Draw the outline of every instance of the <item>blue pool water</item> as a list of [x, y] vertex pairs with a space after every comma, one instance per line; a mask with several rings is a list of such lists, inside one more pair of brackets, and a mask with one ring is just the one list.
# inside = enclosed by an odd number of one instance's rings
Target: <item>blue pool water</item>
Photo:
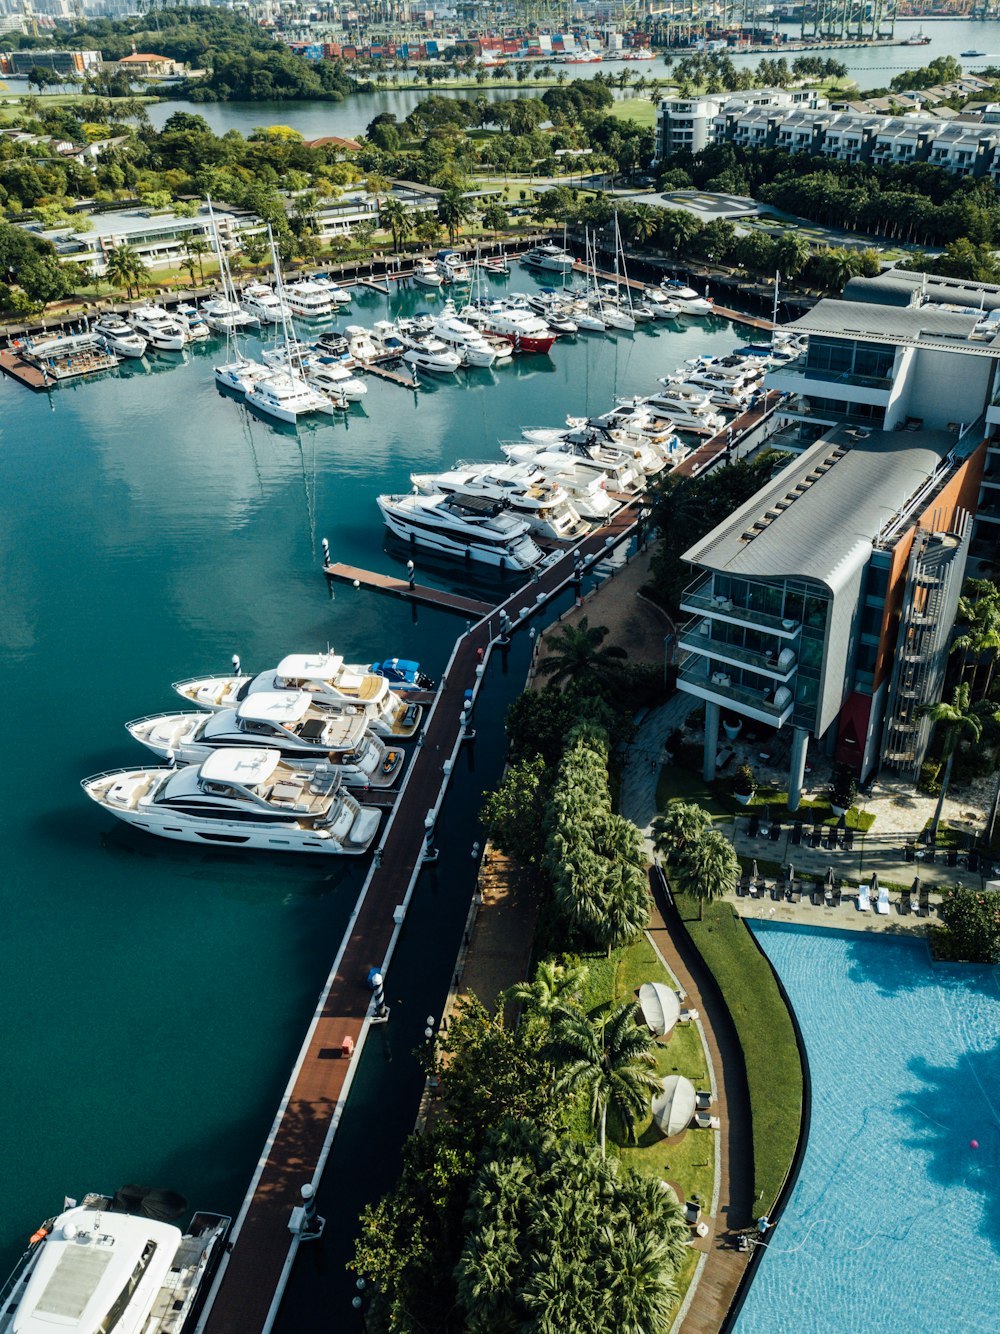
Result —
[[772, 923], [754, 922], [751, 927], [788, 992], [802, 1031], [812, 1077], [812, 1111], [806, 1155], [787, 1208], [774, 1232], [735, 1326], [739, 1334], [853, 1334], [977, 1334], [1000, 1329], [1000, 977], [996, 968], [933, 965], [924, 942]]

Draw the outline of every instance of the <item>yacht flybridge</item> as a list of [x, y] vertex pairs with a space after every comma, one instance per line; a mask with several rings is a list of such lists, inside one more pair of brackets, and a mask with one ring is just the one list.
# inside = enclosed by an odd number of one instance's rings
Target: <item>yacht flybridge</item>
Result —
[[397, 748], [390, 750], [381, 739], [368, 732], [364, 708], [348, 704], [337, 709], [316, 706], [309, 691], [260, 691], [245, 698], [237, 707], [213, 712], [157, 714], [127, 723], [128, 733], [158, 756], [196, 764], [220, 748], [251, 748], [263, 746], [275, 747], [284, 759], [305, 766], [337, 769], [348, 786], [390, 788], [402, 774], [403, 752]]
[[406, 495], [380, 495], [377, 501], [387, 527], [397, 536], [427, 550], [516, 572], [530, 570], [542, 562], [542, 552], [530, 536], [528, 522], [512, 515], [503, 503], [487, 497], [439, 493], [424, 495], [418, 493]]
[[392, 690], [388, 679], [364, 668], [346, 664], [340, 654], [326, 653], [287, 655], [275, 668], [253, 675], [238, 674], [220, 677], [194, 678], [174, 683], [173, 689], [185, 700], [209, 711], [237, 708], [244, 700], [262, 692], [307, 692], [316, 706], [338, 709], [350, 706], [363, 708], [368, 727], [378, 734], [399, 740], [413, 736], [419, 728], [423, 713], [422, 705], [408, 703]]
[[[83, 790], [104, 809], [130, 825], [156, 835], [180, 841], [255, 849], [323, 854], [360, 855], [369, 848], [377, 832], [380, 816], [378, 809], [362, 806], [351, 794], [341, 790], [341, 774], [336, 768], [322, 769], [284, 761], [279, 750], [263, 747], [214, 750], [203, 762], [179, 768], [127, 768], [106, 772], [82, 781]], [[53, 1328], [52, 1321], [43, 1325], [10, 1325], [11, 1334], [30, 1331], [46, 1334]], [[116, 1334], [146, 1334], [150, 1327], [142, 1323], [115, 1327]], [[68, 1326], [91, 1334], [100, 1324]], [[7, 1330], [0, 1316], [0, 1332]]]
[[172, 351], [181, 351], [190, 340], [187, 329], [162, 307], [151, 303], [146, 303], [134, 309], [131, 315], [131, 324], [134, 332], [141, 336], [151, 346], [159, 350]]
[[146, 339], [116, 313], [108, 312], [97, 319], [93, 326], [93, 333], [97, 335], [108, 350], [125, 357], [142, 357], [146, 350]]
[[[0, 1294], [0, 1334], [89, 1334], [113, 1330], [115, 1334], [184, 1334], [191, 1329], [200, 1291], [207, 1285], [219, 1261], [230, 1219], [220, 1214], [196, 1213], [186, 1234], [168, 1220], [188, 1208], [181, 1196], [126, 1187], [114, 1197], [89, 1193], [80, 1205], [67, 1200], [61, 1213], [44, 1221]], [[161, 1208], [148, 1204], [153, 1196], [175, 1207]], [[145, 1206], [153, 1215], [139, 1212]]]
[[502, 502], [516, 518], [525, 520], [533, 532], [561, 541], [571, 541], [584, 537], [591, 527], [581, 517], [557, 479], [548, 479], [540, 469], [517, 464], [459, 464], [452, 470], [436, 474], [411, 474], [411, 481], [418, 491], [426, 495], [438, 493], [483, 497]]

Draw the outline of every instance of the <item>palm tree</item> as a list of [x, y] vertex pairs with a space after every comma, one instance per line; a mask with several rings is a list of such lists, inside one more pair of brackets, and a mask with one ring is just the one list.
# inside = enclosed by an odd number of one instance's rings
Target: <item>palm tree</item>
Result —
[[651, 1093], [661, 1086], [652, 1069], [655, 1063], [652, 1053], [654, 1041], [650, 1033], [635, 1023], [636, 1006], [633, 1001], [625, 1001], [594, 1022], [581, 1012], [569, 1013], [559, 1019], [544, 1050], [547, 1056], [561, 1069], [556, 1082], [556, 1091], [574, 1094], [586, 1089], [593, 1124], [598, 1130], [602, 1158], [606, 1157], [606, 1129], [608, 1109], [613, 1110], [628, 1135], [632, 1134], [636, 1120], [648, 1112]]
[[602, 688], [611, 685], [620, 674], [622, 662], [627, 659], [627, 652], [619, 646], [600, 647], [610, 631], [604, 626], [589, 627], [589, 618], [583, 617], [577, 625], [566, 625], [545, 644], [546, 655], [539, 664], [538, 672], [551, 679], [552, 684], [562, 686], [578, 682], [590, 682]]
[[793, 279], [802, 271], [811, 255], [811, 248], [803, 236], [795, 232], [790, 232], [782, 235], [775, 248], [774, 254], [777, 267], [780, 272]]
[[203, 256], [212, 252], [213, 248], [211, 244], [206, 238], [198, 236], [188, 236], [185, 240], [184, 244], [186, 255], [195, 257], [199, 273], [199, 279], [203, 286], [205, 281], [203, 263]]
[[678, 892], [689, 894], [699, 900], [699, 921], [703, 920], [704, 901], [711, 901], [736, 885], [740, 875], [740, 865], [732, 843], [719, 831], [708, 829], [689, 846], [674, 873], [674, 886]]
[[533, 982], [517, 982], [503, 993], [504, 1003], [523, 1003], [528, 1011], [550, 1020], [557, 1014], [566, 1011], [578, 1002], [589, 976], [589, 969], [584, 964], [560, 964], [550, 960], [543, 960], [538, 966]]
[[990, 580], [973, 579], [967, 582], [966, 593], [959, 600], [958, 618], [967, 628], [953, 640], [952, 651], [960, 650], [962, 654], [962, 673], [964, 677], [969, 658], [973, 658], [971, 689], [975, 692], [976, 680], [983, 655], [987, 655], [987, 677], [982, 695], [988, 696], [1000, 641], [1000, 589]]
[[664, 812], [653, 819], [652, 826], [654, 847], [657, 853], [664, 855], [668, 862], [673, 858], [683, 858], [686, 849], [700, 838], [712, 824], [711, 818], [705, 810], [696, 804], [674, 799], [669, 802]]
[[472, 211], [470, 203], [459, 188], [451, 185], [439, 198], [437, 208], [437, 218], [447, 229], [450, 244], [454, 244], [455, 238], [462, 225], [470, 218]]
[[107, 254], [105, 270], [110, 283], [125, 287], [128, 297], [132, 296], [134, 286], [137, 296], [142, 283], [150, 278], [150, 272], [135, 248], [123, 243], [111, 248]]
[[941, 787], [931, 826], [931, 841], [935, 841], [952, 772], [955, 756], [964, 733], [968, 733], [974, 742], [978, 742], [982, 734], [983, 720], [970, 710], [970, 686], [966, 681], [954, 687], [951, 703], [941, 702], [919, 706], [918, 715], [930, 719], [935, 726], [942, 725], [945, 729], [941, 749], [942, 758], [946, 761], [941, 781]]

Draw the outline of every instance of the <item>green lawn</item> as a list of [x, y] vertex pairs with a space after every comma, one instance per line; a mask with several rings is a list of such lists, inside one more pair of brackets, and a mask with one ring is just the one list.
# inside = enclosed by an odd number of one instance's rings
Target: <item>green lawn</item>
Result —
[[[36, 98], [43, 107], [71, 106], [95, 101], [92, 95], [86, 94], [45, 94], [39, 95], [36, 91], [29, 94], [9, 93], [0, 86], [0, 123], [11, 121], [22, 112], [21, 102], [26, 95]], [[156, 97], [138, 96], [134, 100], [146, 103], [152, 103], [162, 100]], [[113, 108], [116, 98], [107, 99], [101, 96], [100, 101], [110, 101]], [[133, 99], [117, 99], [122, 101]]]
[[704, 921], [699, 922], [696, 908], [681, 901], [680, 913], [697, 949], [717, 980], [734, 1021], [745, 1058], [753, 1121], [755, 1213], [768, 1213], [789, 1171], [799, 1137], [803, 1090], [803, 1073], [791, 1019], [766, 958], [761, 955], [742, 920], [735, 914], [730, 904], [718, 902], [705, 904]]
[[738, 805], [734, 800], [722, 791], [718, 783], [706, 784], [699, 773], [678, 765], [665, 765], [661, 770], [657, 786], [657, 807], [662, 810], [668, 802], [675, 799], [700, 805], [715, 819], [729, 819]]
[[655, 125], [657, 108], [648, 97], [633, 97], [615, 101], [607, 110], [609, 115], [622, 120], [633, 120], [643, 127], [651, 128]]
[[[747, 805], [737, 802], [731, 791], [731, 780], [727, 778], [716, 779], [713, 783], [705, 783], [698, 772], [676, 765], [668, 765], [661, 770], [657, 788], [657, 805], [662, 810], [668, 801], [677, 799], [698, 804], [716, 819], [728, 819], [742, 811], [769, 806], [774, 817], [782, 821], [797, 817], [812, 823], [818, 815], [823, 824], [834, 826], [840, 818], [832, 812], [829, 802], [803, 799], [796, 813], [789, 812], [787, 790], [760, 786]], [[876, 818], [870, 813], [851, 806], [845, 817], [846, 827], [863, 832], [871, 828]]]

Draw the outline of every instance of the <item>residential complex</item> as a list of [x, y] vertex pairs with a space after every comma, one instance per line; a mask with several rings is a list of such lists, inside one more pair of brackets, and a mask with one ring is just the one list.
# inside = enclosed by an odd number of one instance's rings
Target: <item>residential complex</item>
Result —
[[845, 300], [824, 300], [786, 329], [803, 340], [799, 358], [768, 373], [767, 387], [787, 395], [781, 409], [786, 445], [797, 452], [753, 498], [684, 554], [700, 573], [681, 601], [693, 618], [681, 631], [679, 687], [706, 704], [705, 775], [715, 776], [721, 721], [790, 729], [789, 803], [794, 810], [800, 797], [810, 739], [864, 780], [880, 767], [916, 778], [930, 733], [919, 707], [940, 698], [958, 597], [970, 558], [995, 558], [1000, 527], [1000, 442], [991, 437], [999, 418], [997, 370], [1000, 359], [1000, 288], [922, 280], [919, 274], [853, 282]]
[[981, 113], [944, 116], [926, 111], [903, 115], [866, 109], [835, 110], [823, 98], [807, 90], [762, 89], [746, 93], [664, 99], [659, 106], [657, 126], [657, 157], [661, 160], [679, 152], [697, 153], [712, 144], [729, 143], [742, 147], [772, 148], [843, 162], [869, 162], [879, 166], [926, 161], [956, 175], [988, 176], [1000, 184], [1000, 109], [989, 105]]

